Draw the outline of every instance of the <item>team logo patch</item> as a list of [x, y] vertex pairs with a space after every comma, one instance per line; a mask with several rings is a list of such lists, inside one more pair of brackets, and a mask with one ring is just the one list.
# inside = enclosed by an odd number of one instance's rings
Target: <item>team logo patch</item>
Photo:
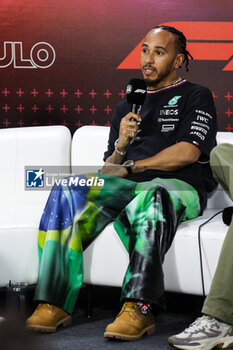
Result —
[[178, 101], [181, 97], [182, 96], [174, 96], [168, 103], [168, 105], [173, 106], [171, 105], [176, 105]]

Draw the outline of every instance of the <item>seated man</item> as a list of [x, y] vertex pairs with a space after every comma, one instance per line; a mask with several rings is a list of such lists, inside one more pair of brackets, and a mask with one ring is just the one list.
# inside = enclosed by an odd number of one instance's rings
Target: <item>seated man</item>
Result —
[[[82, 255], [84, 250], [96, 237], [108, 223], [115, 220], [114, 226], [125, 247], [129, 251], [130, 261], [124, 279], [121, 298], [124, 303], [121, 311], [114, 322], [106, 327], [105, 337], [127, 340], [137, 340], [144, 334], [152, 334], [154, 330], [154, 318], [150, 308], [151, 304], [163, 305], [164, 287], [162, 265], [165, 255], [171, 244], [179, 222], [197, 217], [206, 206], [206, 185], [215, 185], [208, 162], [210, 150], [214, 147], [217, 127], [216, 113], [211, 92], [206, 88], [186, 81], [178, 76], [178, 69], [185, 61], [187, 69], [190, 55], [186, 49], [186, 37], [173, 27], [159, 26], [148, 32], [143, 43], [140, 62], [142, 75], [147, 84], [147, 96], [139, 114], [130, 112], [131, 107], [125, 100], [119, 103], [112, 118], [109, 139], [108, 149], [104, 156], [105, 164], [100, 173], [94, 174], [105, 186], [59, 186], [53, 188], [40, 223], [39, 236], [40, 267], [35, 297], [40, 303], [33, 314], [27, 321], [27, 328], [43, 331], [55, 331], [58, 325], [71, 323], [71, 317], [83, 279]], [[83, 180], [93, 176], [87, 173]]]
[[[168, 341], [170, 344], [179, 349], [198, 349], [209, 350], [217, 347], [223, 349], [233, 347], [233, 281], [232, 277], [233, 269], [232, 249], [233, 245], [233, 219], [231, 223], [222, 247], [218, 263], [208, 296], [206, 298], [202, 310], [203, 316], [199, 318], [180, 334], [170, 337]], [[233, 200], [233, 145], [227, 144], [221, 144], [213, 149], [210, 157], [212, 170], [215, 178], [222, 186], [231, 199]]]

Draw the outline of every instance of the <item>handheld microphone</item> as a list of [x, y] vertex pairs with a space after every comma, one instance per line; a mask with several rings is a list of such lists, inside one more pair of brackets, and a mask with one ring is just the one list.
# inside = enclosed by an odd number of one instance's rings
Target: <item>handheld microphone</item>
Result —
[[136, 79], [131, 79], [126, 89], [126, 98], [128, 103], [132, 105], [131, 110], [131, 112], [136, 113], [137, 113], [138, 109], [140, 109], [144, 102], [146, 97], [147, 89], [146, 82], [142, 79], [138, 79], [134, 78]]
[[233, 210], [233, 206], [229, 206], [231, 207], [228, 207], [223, 210], [222, 217], [223, 222], [228, 226], [230, 226], [232, 220]]

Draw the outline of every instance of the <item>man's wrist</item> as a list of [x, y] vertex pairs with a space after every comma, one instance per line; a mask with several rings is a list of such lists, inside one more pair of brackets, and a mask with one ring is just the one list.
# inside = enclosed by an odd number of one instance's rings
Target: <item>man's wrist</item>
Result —
[[126, 147], [122, 147], [120, 144], [118, 144], [119, 139], [117, 139], [114, 144], [115, 148], [115, 151], [122, 156], [124, 156], [126, 153]]
[[133, 160], [129, 160], [125, 161], [122, 165], [127, 171], [129, 175], [130, 174], [132, 173], [132, 168], [134, 164], [134, 161]]
[[134, 173], [138, 172], [137, 169], [137, 167], [136, 162], [138, 161], [135, 161], [131, 169], [131, 172]]
[[140, 165], [140, 159], [139, 161], [135, 161], [134, 164], [131, 169], [132, 173], [137, 173], [142, 172], [148, 169], [148, 167], [144, 165]]

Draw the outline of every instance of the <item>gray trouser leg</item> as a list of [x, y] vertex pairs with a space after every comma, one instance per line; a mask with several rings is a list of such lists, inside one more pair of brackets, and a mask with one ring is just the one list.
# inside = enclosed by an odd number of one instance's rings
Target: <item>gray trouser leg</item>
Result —
[[[227, 323], [233, 324], [233, 220], [232, 220], [222, 247], [217, 267], [211, 286], [210, 291], [205, 301], [202, 311], [204, 313], [215, 317]], [[228, 195], [233, 199], [233, 145], [227, 144], [221, 144], [213, 149], [211, 153], [211, 165], [215, 179], [220, 183]]]

